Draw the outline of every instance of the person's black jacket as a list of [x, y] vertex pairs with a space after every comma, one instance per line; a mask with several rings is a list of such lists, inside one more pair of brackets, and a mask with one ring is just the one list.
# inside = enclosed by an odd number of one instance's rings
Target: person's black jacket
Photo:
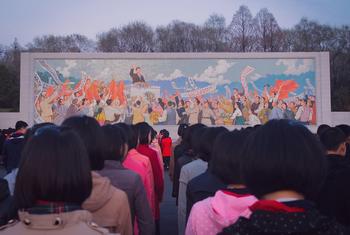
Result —
[[337, 155], [327, 155], [328, 173], [324, 184], [320, 194], [318, 198], [318, 205], [321, 212], [331, 217], [335, 217], [339, 223], [350, 226], [350, 165], [344, 157]]
[[186, 210], [187, 210], [186, 215], [186, 219], [189, 216], [191, 209], [196, 202], [201, 201], [209, 197], [211, 197], [215, 195], [216, 191], [223, 189], [227, 187], [220, 179], [211, 173], [207, 170], [207, 171], [189, 181], [186, 192], [187, 201]]
[[179, 179], [182, 167], [187, 164], [193, 161], [194, 159], [194, 157], [191, 152], [186, 152], [186, 153], [176, 160], [174, 168], [173, 188], [172, 192], [172, 196], [175, 197], [176, 197], [176, 206], [178, 202], [179, 183]]
[[24, 146], [24, 136], [25, 135], [17, 133], [13, 133], [9, 139], [5, 141], [3, 148], [3, 152], [2, 152], [4, 164], [6, 169], [7, 173], [11, 172], [13, 169], [18, 168], [21, 156], [21, 153]]
[[0, 181], [0, 226], [6, 225], [8, 221], [15, 218], [16, 216], [16, 210], [14, 206], [13, 199], [10, 194], [9, 187], [8, 189], [8, 184], [6, 180], [1, 178]]
[[271, 234], [280, 235], [346, 235], [350, 232], [348, 228], [338, 223], [334, 220], [321, 214], [310, 202], [301, 200], [302, 201], [298, 201], [283, 203], [279, 203], [290, 208], [297, 208], [305, 210], [303, 211], [289, 211], [291, 212], [273, 210], [271, 207], [267, 209], [261, 209], [253, 210], [249, 220], [248, 218], [240, 217], [238, 221], [226, 228], [219, 234], [224, 235], [273, 235]]

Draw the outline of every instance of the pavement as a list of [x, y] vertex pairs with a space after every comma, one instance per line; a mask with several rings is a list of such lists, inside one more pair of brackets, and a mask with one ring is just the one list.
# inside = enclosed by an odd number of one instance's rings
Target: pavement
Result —
[[178, 234], [177, 229], [177, 214], [176, 199], [171, 196], [172, 188], [172, 183], [169, 178], [168, 171], [167, 172], [166, 170], [164, 180], [165, 178], [165, 190], [164, 194], [163, 201], [160, 205], [160, 231], [161, 235], [176, 235]]

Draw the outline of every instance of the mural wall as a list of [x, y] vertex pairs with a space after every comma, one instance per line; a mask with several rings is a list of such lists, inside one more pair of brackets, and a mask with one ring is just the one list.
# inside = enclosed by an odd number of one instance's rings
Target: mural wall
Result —
[[182, 123], [203, 123], [207, 125], [251, 125], [262, 124], [271, 119], [286, 118], [296, 120], [311, 125], [316, 125], [316, 86], [315, 59], [199, 59], [34, 59], [34, 118], [36, 123], [47, 121], [59, 124], [66, 118], [75, 115], [87, 115], [95, 117], [101, 124], [124, 122], [133, 124], [144, 121], [154, 125], [174, 125]]

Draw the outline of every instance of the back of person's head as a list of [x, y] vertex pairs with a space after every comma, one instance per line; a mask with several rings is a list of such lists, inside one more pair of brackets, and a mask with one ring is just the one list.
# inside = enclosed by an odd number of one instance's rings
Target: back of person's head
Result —
[[202, 153], [201, 144], [201, 137], [206, 130], [210, 128], [208, 127], [202, 127], [204, 128], [199, 128], [194, 130], [191, 136], [190, 143], [191, 149], [193, 150], [193, 154], [197, 157], [203, 159], [204, 157], [203, 158], [204, 153]]
[[330, 126], [326, 124], [322, 124], [318, 127], [317, 132], [317, 136], [320, 137], [323, 132], [329, 128], [330, 128]]
[[343, 133], [347, 136], [345, 137], [350, 138], [350, 125], [342, 124], [340, 125], [335, 126], [344, 132]]
[[40, 200], [52, 202], [59, 202], [72, 203], [80, 205], [89, 197], [92, 187], [92, 182], [88, 154], [84, 145], [80, 137], [73, 131], [67, 128], [54, 126], [50, 125], [37, 129], [33, 135], [29, 139], [22, 152], [22, 157], [16, 180], [14, 195], [16, 205], [19, 209], [23, 209], [32, 207]]
[[162, 138], [168, 138], [169, 136], [169, 131], [165, 129], [162, 129], [160, 132], [161, 135], [162, 133]]
[[346, 139], [346, 135], [340, 129], [336, 127], [331, 127], [324, 131], [323, 131], [320, 137], [320, 140], [322, 144], [327, 151], [337, 151], [341, 144], [345, 143]]
[[139, 137], [139, 144], [149, 144], [150, 142], [150, 137], [152, 128], [145, 122], [139, 122], [141, 123], [137, 123], [135, 126], [136, 129]]
[[320, 143], [314, 135], [304, 126], [295, 122], [284, 120], [271, 120], [252, 133], [247, 140], [244, 146], [243, 154], [242, 171], [244, 181], [251, 193], [260, 198], [265, 195], [274, 192], [282, 190], [290, 190], [301, 194], [307, 199], [314, 198], [318, 193], [324, 181], [326, 170], [324, 152]]
[[201, 159], [207, 162], [208, 162], [211, 160], [212, 152], [215, 140], [218, 135], [223, 132], [228, 132], [228, 130], [224, 127], [209, 127], [211, 128], [206, 128], [202, 135], [199, 137], [200, 145], [200, 149], [202, 154], [200, 156]]
[[102, 128], [104, 135], [105, 148], [104, 153], [104, 159], [106, 160], [110, 160], [123, 161], [126, 153], [128, 149], [127, 146], [127, 140], [123, 130], [117, 126], [115, 125], [107, 125], [102, 127]]
[[183, 138], [184, 133], [185, 129], [189, 128], [188, 127], [188, 124], [180, 124], [178, 128], [177, 134], [182, 138]]
[[155, 130], [151, 127], [150, 126], [151, 130], [151, 143], [157, 136], [157, 131]]
[[138, 140], [139, 138], [137, 134], [138, 134], [136, 129], [135, 126], [131, 125], [128, 125], [124, 123], [119, 123], [114, 126], [117, 126], [123, 130], [124, 130], [125, 135], [127, 142], [128, 148], [129, 150], [134, 149], [136, 148], [138, 144]]
[[206, 127], [204, 124], [198, 123], [193, 125], [192, 125], [185, 129], [183, 138], [181, 143], [184, 145], [185, 149], [190, 149], [192, 148], [191, 144], [191, 140], [192, 136], [195, 131], [195, 130]]
[[219, 134], [216, 139], [213, 143], [213, 151], [212, 158], [210, 164], [210, 172], [219, 178], [220, 178], [223, 183], [228, 184], [243, 184], [243, 181], [240, 170], [243, 157], [245, 156], [242, 153], [242, 147], [247, 139], [250, 132], [246, 130], [235, 130], [230, 132], [226, 131]]
[[90, 165], [92, 170], [102, 170], [104, 166], [103, 152], [104, 146], [103, 137], [103, 133], [99, 124], [94, 118], [87, 116], [76, 116], [65, 119], [61, 126], [66, 126], [71, 128], [76, 131], [83, 141], [88, 152], [90, 160]]
[[25, 140], [25, 144], [31, 136], [33, 136], [37, 129], [47, 126], [55, 126], [55, 124], [49, 122], [45, 122], [43, 123], [39, 123], [34, 125], [26, 131], [24, 138]]
[[17, 131], [21, 129], [24, 129], [28, 127], [28, 124], [26, 122], [22, 121], [17, 121], [15, 125], [15, 130]]

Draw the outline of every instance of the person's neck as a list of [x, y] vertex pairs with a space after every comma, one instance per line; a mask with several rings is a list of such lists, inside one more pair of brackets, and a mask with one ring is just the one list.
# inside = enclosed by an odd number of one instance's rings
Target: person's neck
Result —
[[262, 198], [262, 199], [269, 200], [276, 200], [276, 201], [280, 199], [287, 198], [292, 198], [296, 200], [303, 200], [304, 198], [305, 197], [301, 194], [296, 192], [297, 191], [287, 190], [281, 190], [279, 191], [278, 191], [264, 195]]
[[343, 154], [339, 151], [335, 151], [329, 150], [328, 152], [327, 150], [327, 155], [336, 155], [341, 157], [345, 157], [345, 154]]
[[242, 184], [231, 184], [227, 186], [227, 189], [242, 189], [246, 188], [246, 186]]

